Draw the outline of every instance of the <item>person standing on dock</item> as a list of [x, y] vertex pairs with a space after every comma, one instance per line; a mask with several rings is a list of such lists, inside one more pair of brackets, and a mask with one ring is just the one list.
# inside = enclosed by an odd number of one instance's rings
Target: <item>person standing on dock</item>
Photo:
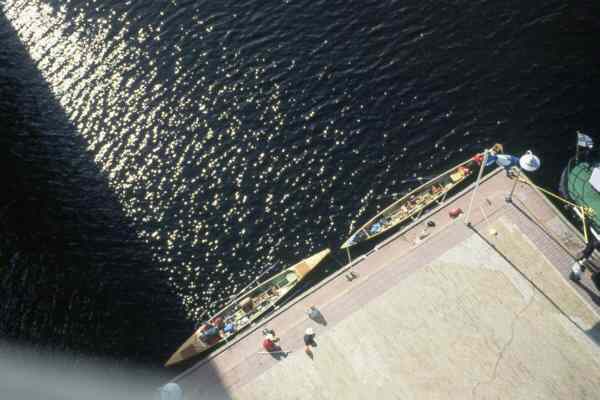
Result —
[[327, 321], [326, 320], [321, 312], [316, 306], [312, 305], [306, 311], [308, 318], [317, 323], [323, 325], [327, 325]]
[[262, 346], [267, 352], [271, 352], [276, 350], [277, 348], [276, 344], [275, 344], [278, 340], [273, 329], [263, 329], [263, 334], [265, 337], [262, 342]]
[[321, 315], [319, 310], [313, 305], [309, 307], [306, 312], [309, 318], [313, 320], [315, 320], [319, 318], [320, 316]]
[[267, 337], [263, 339], [262, 344], [263, 347], [265, 351], [270, 352], [274, 351], [275, 349], [275, 345], [274, 341], [270, 338]]
[[316, 347], [315, 336], [314, 330], [310, 327], [306, 329], [304, 337], [305, 349], [305, 353], [311, 357], [312, 359], [312, 351], [311, 347]]

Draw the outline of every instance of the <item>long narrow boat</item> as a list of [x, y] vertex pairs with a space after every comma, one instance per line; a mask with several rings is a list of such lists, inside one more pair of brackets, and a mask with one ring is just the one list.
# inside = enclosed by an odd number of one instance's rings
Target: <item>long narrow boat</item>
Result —
[[[484, 154], [478, 154], [473, 157], [457, 165], [415, 189], [390, 205], [358, 229], [342, 244], [341, 249], [348, 248], [362, 242], [376, 237], [391, 229], [410, 222], [413, 217], [418, 217], [426, 209], [439, 201], [443, 201], [449, 192], [460, 184], [475, 172], [481, 164]], [[494, 153], [501, 150], [501, 145], [496, 145], [490, 150]]]
[[275, 275], [259, 285], [240, 294], [234, 300], [203, 323], [197, 331], [181, 345], [165, 364], [165, 366], [170, 366], [193, 357], [207, 351], [223, 341], [227, 340], [262, 316], [280, 301], [297, 285], [331, 252], [328, 248], [309, 257]]

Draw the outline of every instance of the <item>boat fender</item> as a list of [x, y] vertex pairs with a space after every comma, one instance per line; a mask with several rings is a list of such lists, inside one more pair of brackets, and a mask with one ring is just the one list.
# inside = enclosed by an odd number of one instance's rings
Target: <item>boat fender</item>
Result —
[[474, 161], [479, 167], [482, 163], [484, 158], [484, 154], [480, 154], [482, 153], [476, 155], [470, 160]]
[[457, 207], [458, 208], [454, 208], [449, 211], [449, 216], [454, 219], [455, 218], [456, 218], [461, 214], [463, 213], [462, 209]]

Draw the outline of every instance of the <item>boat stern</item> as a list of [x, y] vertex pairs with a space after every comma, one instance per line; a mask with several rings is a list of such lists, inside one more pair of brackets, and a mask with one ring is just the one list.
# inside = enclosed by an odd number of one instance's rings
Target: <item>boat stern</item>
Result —
[[169, 367], [176, 364], [189, 359], [203, 352], [212, 346], [204, 343], [199, 339], [200, 329], [199, 329], [179, 347], [177, 351], [171, 355], [171, 357], [165, 362], [165, 367]]

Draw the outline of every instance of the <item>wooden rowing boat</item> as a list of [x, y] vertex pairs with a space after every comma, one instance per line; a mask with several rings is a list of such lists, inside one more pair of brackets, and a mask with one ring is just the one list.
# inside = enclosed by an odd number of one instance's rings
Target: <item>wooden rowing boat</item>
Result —
[[275, 275], [256, 287], [243, 292], [226, 306], [202, 324], [198, 330], [180, 346], [178, 350], [170, 357], [164, 366], [170, 366], [205, 352], [220, 343], [227, 340], [257, 320], [278, 303], [297, 285], [331, 252], [328, 248], [309, 257]]
[[[376, 237], [393, 228], [407, 224], [414, 219], [419, 217], [427, 208], [439, 202], [443, 202], [447, 194], [475, 172], [481, 164], [483, 157], [482, 153], [477, 155], [457, 165], [415, 189], [390, 205], [358, 229], [342, 244], [341, 249], [348, 248], [362, 242]], [[501, 148], [500, 144], [491, 149], [492, 153]]]

